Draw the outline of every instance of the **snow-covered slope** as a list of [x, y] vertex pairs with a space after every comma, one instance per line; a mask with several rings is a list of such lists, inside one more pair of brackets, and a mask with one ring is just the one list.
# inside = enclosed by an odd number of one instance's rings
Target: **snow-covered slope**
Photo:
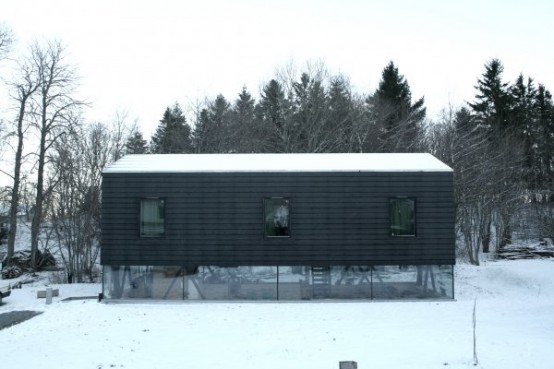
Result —
[[353, 360], [358, 362], [358, 368], [473, 368], [472, 316], [474, 299], [477, 303], [477, 351], [480, 367], [489, 369], [552, 368], [554, 340], [554, 259], [488, 262], [479, 267], [456, 265], [456, 302], [407, 302], [191, 303], [105, 304], [90, 300], [60, 302], [65, 297], [99, 294], [101, 285], [59, 285], [60, 295], [51, 306], [36, 298], [36, 290], [44, 288], [42, 283], [27, 285], [13, 293], [0, 308], [0, 312], [25, 309], [39, 310], [45, 313], [23, 323], [0, 331], [0, 351], [11, 367], [22, 368], [177, 368], [280, 368], [338, 368], [339, 361]]

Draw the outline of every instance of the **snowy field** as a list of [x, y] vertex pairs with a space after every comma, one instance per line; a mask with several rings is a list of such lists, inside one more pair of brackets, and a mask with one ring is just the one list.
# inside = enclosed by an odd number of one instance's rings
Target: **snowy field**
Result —
[[[554, 259], [488, 262], [479, 267], [456, 265], [456, 302], [396, 302], [178, 303], [106, 304], [91, 300], [61, 302], [66, 297], [98, 295], [101, 285], [55, 285], [61, 292], [51, 305], [45, 305], [45, 300], [36, 298], [36, 291], [44, 288], [44, 282], [35, 282], [13, 291], [0, 308], [0, 313], [16, 310], [37, 310], [43, 313], [27, 321], [0, 331], [0, 366], [14, 368], [138, 368], [214, 368], [269, 369], [273, 368], [338, 369], [340, 360], [357, 360], [359, 369], [396, 368], [484, 368], [491, 369], [554, 368]], [[477, 350], [479, 365], [473, 366], [472, 315], [474, 298], [477, 302]]]

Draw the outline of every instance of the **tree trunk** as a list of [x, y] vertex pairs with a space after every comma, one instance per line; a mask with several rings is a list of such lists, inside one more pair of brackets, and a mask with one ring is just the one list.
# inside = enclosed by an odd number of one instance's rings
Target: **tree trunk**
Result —
[[491, 234], [490, 232], [492, 219], [489, 215], [488, 218], [485, 222], [486, 222], [486, 224], [484, 228], [482, 239], [482, 249], [483, 253], [490, 253], [490, 248]]
[[41, 137], [38, 166], [37, 183], [35, 205], [31, 228], [31, 268], [36, 270], [37, 266], [37, 261], [38, 241], [42, 219], [43, 206], [44, 198], [43, 189], [44, 175], [46, 138], [44, 132]]
[[15, 156], [13, 181], [12, 194], [10, 203], [8, 240], [7, 249], [7, 256], [8, 262], [14, 256], [15, 248], [15, 242], [17, 230], [17, 215], [19, 208], [19, 191], [21, 179], [21, 166], [23, 147], [23, 125], [27, 101], [29, 97], [34, 91], [33, 87], [27, 92], [20, 88], [21, 98], [17, 123], [17, 146]]

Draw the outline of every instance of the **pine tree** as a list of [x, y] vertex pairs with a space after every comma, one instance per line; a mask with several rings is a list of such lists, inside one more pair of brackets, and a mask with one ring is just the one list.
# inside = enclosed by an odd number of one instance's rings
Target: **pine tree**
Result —
[[266, 133], [264, 143], [263, 151], [268, 152], [286, 152], [290, 153], [295, 151], [294, 141], [293, 137], [294, 133], [290, 116], [290, 102], [285, 98], [285, 94], [280, 83], [273, 79], [263, 88], [260, 101], [256, 109], [259, 118], [263, 125], [263, 132]]
[[324, 88], [320, 79], [311, 77], [306, 73], [303, 73], [299, 82], [293, 82], [293, 88], [294, 96], [292, 104], [292, 119], [295, 151], [300, 152], [328, 152], [333, 150], [337, 145], [337, 137], [336, 133], [328, 123], [327, 117], [328, 111], [328, 99]]
[[469, 104], [478, 119], [477, 123], [491, 135], [499, 132], [503, 132], [508, 128], [511, 100], [509, 92], [509, 84], [502, 81], [502, 75], [504, 68], [499, 59], [493, 59], [485, 65], [485, 71], [475, 87], [478, 93], [475, 97], [475, 102]]
[[349, 152], [353, 150], [354, 134], [355, 136], [354, 125], [354, 111], [352, 97], [348, 81], [343, 77], [339, 76], [331, 79], [328, 94], [328, 105], [327, 124], [337, 132], [337, 148], [333, 151], [340, 152]]
[[126, 154], [146, 154], [148, 151], [147, 141], [143, 137], [142, 133], [138, 130], [135, 130], [133, 134], [130, 136], [125, 144], [125, 148]]
[[209, 103], [207, 108], [201, 110], [195, 126], [194, 137], [194, 143], [196, 151], [202, 153], [216, 153], [235, 152], [235, 147], [234, 132], [232, 132], [230, 125], [230, 105], [221, 93], [214, 101]]
[[259, 152], [261, 147], [260, 143], [263, 138], [260, 131], [260, 127], [256, 120], [255, 111], [255, 101], [245, 87], [243, 87], [236, 100], [232, 109], [231, 130], [235, 132], [235, 143], [236, 151], [245, 153], [252, 152]]
[[512, 134], [517, 141], [521, 143], [523, 152], [523, 168], [522, 166], [523, 175], [526, 179], [529, 186], [534, 188], [537, 174], [537, 147], [534, 143], [537, 139], [537, 119], [535, 105], [536, 95], [536, 91], [533, 80], [529, 77], [526, 82], [524, 78], [520, 73], [515, 83], [509, 89], [512, 105], [508, 116], [510, 131], [508, 134]]
[[537, 135], [534, 143], [537, 148], [536, 152], [537, 158], [538, 176], [536, 186], [540, 189], [550, 189], [554, 188], [554, 105], [551, 94], [547, 88], [543, 85], [539, 84], [536, 95], [535, 106], [537, 117]]
[[375, 120], [381, 129], [381, 150], [387, 152], [396, 151], [401, 152], [418, 151], [420, 147], [420, 138], [423, 131], [422, 123], [426, 115], [426, 110], [423, 97], [412, 103], [411, 91], [409, 85], [404, 76], [400, 74], [397, 68], [392, 61], [383, 69], [382, 78], [376, 91], [368, 100], [369, 105]]
[[175, 103], [173, 107], [168, 107], [164, 113], [163, 117], [158, 126], [155, 133], [152, 137], [151, 142], [151, 152], [157, 154], [180, 153], [189, 153], [192, 151], [191, 130], [181, 109], [179, 104]]

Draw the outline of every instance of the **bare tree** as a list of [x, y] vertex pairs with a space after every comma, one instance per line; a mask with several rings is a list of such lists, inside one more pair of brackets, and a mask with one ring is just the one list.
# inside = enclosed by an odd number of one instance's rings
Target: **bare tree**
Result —
[[12, 33], [11, 29], [6, 26], [2, 24], [0, 24], [0, 60], [4, 59], [6, 56], [11, 50], [13, 45], [14, 39], [13, 33]]
[[4, 173], [12, 177], [13, 183], [11, 190], [11, 195], [9, 215], [9, 225], [8, 238], [7, 259], [9, 260], [13, 257], [15, 248], [15, 241], [17, 229], [17, 215], [20, 205], [21, 168], [24, 160], [23, 149], [26, 131], [28, 127], [26, 123], [28, 112], [31, 107], [31, 99], [40, 86], [40, 82], [36, 79], [36, 66], [30, 60], [26, 60], [19, 64], [20, 75], [17, 81], [11, 83], [12, 91], [11, 99], [15, 102], [17, 111], [15, 122], [14, 132], [12, 133], [15, 137], [16, 142], [13, 174]]
[[69, 65], [64, 63], [64, 48], [60, 42], [49, 42], [43, 46], [36, 43], [31, 47], [32, 60], [37, 72], [36, 78], [40, 87], [32, 101], [37, 105], [32, 124], [38, 133], [39, 143], [36, 167], [37, 173], [36, 196], [34, 207], [34, 211], [31, 228], [31, 267], [36, 268], [39, 232], [43, 216], [44, 201], [51, 189], [45, 186], [45, 174], [48, 162], [48, 152], [57, 141], [73, 126], [79, 124], [78, 109], [84, 103], [74, 98], [73, 94], [76, 84], [76, 77], [74, 69]]
[[67, 274], [68, 283], [90, 281], [94, 279], [94, 266], [97, 262], [99, 252], [101, 205], [101, 175], [103, 168], [113, 160], [120, 149], [121, 131], [127, 129], [116, 122], [111, 130], [99, 123], [84, 127], [75, 127], [72, 131], [60, 138], [55, 144], [52, 164], [57, 183], [52, 192], [52, 227]]

